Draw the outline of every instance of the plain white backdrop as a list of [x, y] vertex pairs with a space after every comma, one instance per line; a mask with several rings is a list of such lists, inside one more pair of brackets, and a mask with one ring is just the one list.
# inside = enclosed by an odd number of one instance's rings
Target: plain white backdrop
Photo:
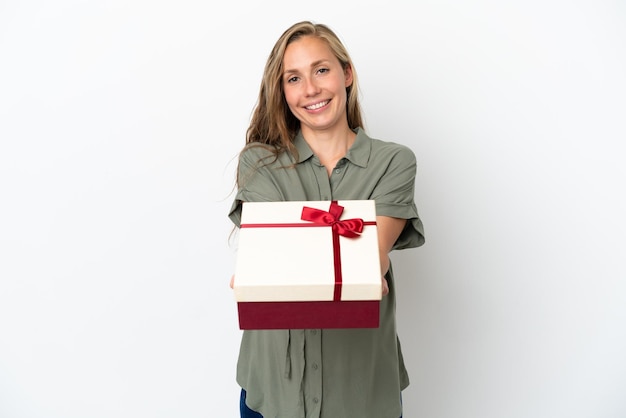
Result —
[[226, 216], [233, 194], [235, 162], [256, 97], [265, 60], [276, 38], [290, 25], [305, 18], [330, 25], [346, 43], [360, 76], [367, 131], [374, 137], [403, 143], [414, 149], [419, 163], [416, 197], [428, 238], [424, 247], [392, 254], [397, 275], [399, 332], [412, 382], [404, 394], [405, 418], [624, 418], [626, 414], [626, 221], [624, 150], [626, 105], [626, 7], [619, 1], [351, 1], [339, 2], [235, 1], [18, 1], [0, 0], [0, 417], [9, 418], [237, 417], [238, 388], [233, 378], [240, 335], [229, 281], [235, 254], [228, 240], [232, 228]]

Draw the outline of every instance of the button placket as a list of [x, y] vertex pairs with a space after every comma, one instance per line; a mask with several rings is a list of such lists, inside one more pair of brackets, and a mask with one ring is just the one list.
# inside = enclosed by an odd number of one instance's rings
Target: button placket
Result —
[[319, 189], [319, 196], [320, 200], [328, 201], [332, 199], [333, 193], [332, 195], [331, 183], [329, 178], [325, 167], [320, 165], [321, 166], [315, 166], [314, 172]]
[[322, 389], [322, 362], [321, 344], [322, 336], [320, 330], [314, 329], [310, 329], [306, 331], [305, 355], [306, 369], [303, 385], [305, 405], [308, 403], [307, 416], [315, 417], [319, 417], [321, 411]]

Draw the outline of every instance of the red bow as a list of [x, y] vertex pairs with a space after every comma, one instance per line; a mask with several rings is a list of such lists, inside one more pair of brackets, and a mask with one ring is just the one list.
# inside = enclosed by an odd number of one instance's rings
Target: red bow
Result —
[[359, 236], [363, 229], [364, 223], [362, 219], [358, 218], [342, 220], [339, 219], [345, 207], [338, 205], [337, 201], [332, 201], [328, 212], [318, 209], [304, 206], [302, 212], [301, 219], [323, 225], [327, 225], [332, 227], [333, 232], [348, 238], [354, 238]]

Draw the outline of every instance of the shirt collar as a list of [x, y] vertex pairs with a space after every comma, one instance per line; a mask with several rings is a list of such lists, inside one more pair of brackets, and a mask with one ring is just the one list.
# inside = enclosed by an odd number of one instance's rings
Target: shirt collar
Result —
[[[372, 142], [371, 138], [367, 136], [362, 128], [357, 128], [354, 130], [357, 135], [355, 141], [346, 154], [345, 158], [355, 165], [366, 168], [371, 154]], [[307, 160], [313, 156], [313, 152], [305, 140], [300, 130], [294, 139], [294, 145], [298, 154], [298, 159], [297, 163], [301, 163]]]
[[313, 156], [313, 152], [309, 146], [304, 139], [301, 131], [299, 131], [293, 141], [295, 147], [298, 155], [298, 159], [297, 163], [301, 163], [307, 160]]

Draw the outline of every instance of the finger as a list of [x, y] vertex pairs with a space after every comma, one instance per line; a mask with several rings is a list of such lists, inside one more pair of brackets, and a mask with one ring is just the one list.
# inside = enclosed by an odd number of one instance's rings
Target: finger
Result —
[[389, 293], [389, 289], [387, 280], [383, 277], [382, 280], [382, 295], [384, 296], [388, 294]]

